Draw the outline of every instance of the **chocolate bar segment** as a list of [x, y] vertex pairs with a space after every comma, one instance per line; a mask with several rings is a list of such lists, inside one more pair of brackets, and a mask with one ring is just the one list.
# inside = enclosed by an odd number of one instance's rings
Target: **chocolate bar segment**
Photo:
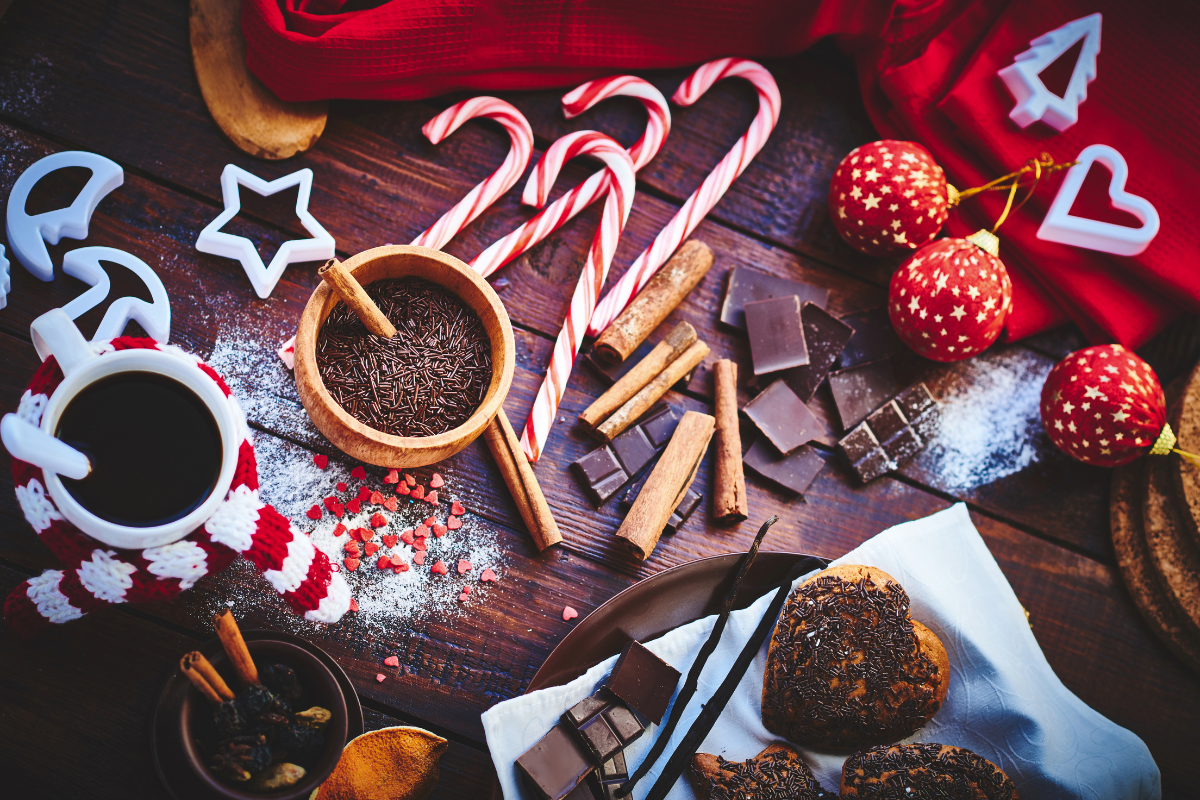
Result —
[[892, 361], [888, 359], [881, 359], [830, 373], [828, 378], [844, 432], [853, 429], [873, 411], [894, 397], [899, 389], [894, 373]]
[[881, 307], [853, 313], [841, 317], [841, 321], [853, 328], [853, 334], [840, 354], [837, 366], [841, 369], [891, 356], [901, 352], [902, 344], [893, 328], [886, 308]]
[[[683, 526], [700, 504], [703, 497], [690, 487], [685, 491], [684, 496], [668, 520], [663, 531], [663, 535], [673, 535]], [[619, 507], [622, 513], [627, 513], [644, 485], [645, 478], [630, 485], [623, 495], [619, 503]]]
[[621, 700], [630, 708], [655, 724], [660, 723], [678, 684], [680, 673], [638, 642], [632, 640], [623, 650], [605, 685], [607, 690]]
[[598, 765], [609, 759], [622, 749], [622, 742], [602, 714], [598, 714], [581, 725], [576, 729], [580, 739], [588, 750], [594, 763]]
[[587, 750], [594, 766], [600, 767], [620, 755], [623, 748], [640, 737], [644, 730], [642, 724], [628, 707], [604, 688], [564, 712], [560, 724], [573, 731]]
[[662, 405], [651, 410], [642, 420], [614, 438], [612, 442], [585, 455], [571, 464], [571, 468], [585, 492], [596, 506], [601, 505], [613, 496], [634, 476], [639, 472], [665, 447], [682, 415], [674, 406]]
[[859, 480], [865, 483], [904, 464], [923, 449], [930, 435], [936, 430], [940, 417], [937, 404], [923, 383], [911, 387], [872, 413], [838, 443], [838, 453], [849, 465]]
[[543, 800], [561, 800], [569, 795], [595, 768], [583, 747], [564, 725], [560, 724], [555, 727], [517, 760], [516, 765], [530, 791]]
[[801, 319], [809, 357], [809, 364], [781, 372], [780, 376], [804, 403], [809, 402], [820, 385], [827, 377], [854, 332], [851, 326], [833, 316], [815, 303], [807, 302], [801, 306]]
[[745, 303], [795, 295], [801, 303], [810, 302], [824, 308], [828, 301], [829, 290], [744, 267], [736, 267], [731, 273], [720, 316], [722, 322], [742, 330], [746, 329], [744, 307]]
[[783, 380], [777, 380], [743, 407], [742, 411], [776, 447], [782, 453], [786, 454], [798, 447], [822, 435], [826, 430], [808, 408]]
[[743, 463], [760, 475], [772, 481], [787, 490], [801, 494], [807, 489], [823, 467], [825, 462], [812, 448], [806, 445], [797, 448], [788, 455], [783, 455], [765, 438], [758, 438], [743, 458]]
[[575, 727], [580, 726], [589, 719], [602, 712], [611, 703], [611, 699], [604, 692], [600, 691], [580, 701], [565, 712], [563, 716], [563, 721]]
[[[639, 738], [644, 731], [643, 726], [630, 709], [622, 704], [616, 703], [604, 710], [602, 716], [609, 727], [620, 741], [622, 747], [626, 746]], [[616, 755], [620, 755], [619, 751]]]
[[809, 356], [801, 322], [799, 297], [791, 296], [746, 303], [745, 308], [745, 317], [755, 376], [762, 375], [809, 364]]

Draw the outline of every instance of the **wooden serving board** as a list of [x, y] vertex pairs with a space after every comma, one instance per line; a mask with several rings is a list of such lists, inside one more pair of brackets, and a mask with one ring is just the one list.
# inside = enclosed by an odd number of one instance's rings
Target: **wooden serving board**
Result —
[[[1171, 426], [1178, 436], [1177, 448], [1192, 453], [1200, 452], [1200, 363], [1191, 370], [1184, 382], [1179, 402], [1171, 405], [1168, 417]], [[1171, 472], [1180, 509], [1181, 522], [1195, 544], [1200, 547], [1200, 469], [1182, 458], [1174, 459]]]

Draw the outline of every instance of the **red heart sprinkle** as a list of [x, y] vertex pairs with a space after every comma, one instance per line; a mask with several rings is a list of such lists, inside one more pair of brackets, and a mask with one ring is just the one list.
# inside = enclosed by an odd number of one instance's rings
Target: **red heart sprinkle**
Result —
[[314, 462], [318, 467], [318, 468], [323, 470], [327, 468], [328, 462], [328, 456], [320, 454], [316, 454], [312, 457]]
[[399, 474], [397, 469], [390, 469], [388, 473], [384, 478], [382, 482], [389, 485], [399, 483]]
[[387, 523], [386, 519], [382, 514], [374, 513], [370, 520], [371, 527], [377, 528], [385, 526]]
[[314, 504], [306, 513], [309, 518], [313, 520], [318, 520], [321, 518], [322, 514], [321, 508], [317, 505]]
[[422, 524], [427, 527], [432, 527], [436, 522], [436, 517], [430, 516], [424, 520]]
[[335, 496], [329, 496], [322, 501], [326, 508], [332, 511], [335, 506], [339, 504], [339, 499]]
[[399, 484], [396, 489], [396, 494], [399, 496], [408, 496], [410, 492], [409, 488], [403, 484]]
[[415, 550], [420, 551], [424, 551], [427, 549], [426, 542], [425, 538], [420, 538], [414, 540], [413, 546]]
[[464, 602], [468, 599], [468, 595], [466, 592], [462, 592], [464, 593], [460, 594], [458, 598], [457, 598], [459, 602]]
[[360, 554], [360, 549], [357, 541], [348, 541], [344, 547], [346, 553], [356, 557]]
[[384, 555], [379, 558], [377, 563], [377, 567], [381, 570], [391, 569], [391, 565], [388, 556]]
[[405, 563], [403, 559], [400, 556], [393, 554], [390, 558], [391, 565], [395, 567], [395, 566], [399, 566]]
[[402, 564], [393, 568], [394, 573], [399, 574], [403, 572], [407, 572], [409, 570], [409, 566], [405, 563]]
[[443, 560], [438, 560], [431, 568], [432, 573], [440, 575], [445, 575], [448, 573], [448, 569]]
[[413, 531], [411, 529], [403, 531], [400, 535], [400, 539], [410, 546], [414, 543]]
[[411, 475], [406, 473], [404, 476], [405, 482], [411, 487], [416, 485], [416, 479]]
[[357, 499], [362, 500], [368, 498], [372, 492], [372, 490], [369, 486], [363, 485], [358, 489]]
[[379, 550], [379, 544], [374, 542], [369, 542], [364, 544], [363, 550], [365, 555], [369, 557], [373, 555]]
[[426, 553], [423, 551], [419, 551], [414, 554], [413, 563], [419, 566], [424, 564]]
[[422, 524], [417, 527], [413, 535], [418, 538], [426, 538], [429, 536], [430, 530], [426, 525]]
[[333, 514], [339, 519], [344, 517], [346, 510], [346, 506], [339, 503], [331, 509]]
[[380, 505], [384, 502], [384, 497], [382, 493], [376, 490], [370, 494], [369, 503], [376, 505]]
[[444, 481], [442, 477], [439, 473], [434, 473], [431, 478], [429, 484], [430, 488], [436, 489], [441, 487], [444, 485]]
[[465, 595], [469, 595], [471, 591], [471, 586], [467, 585], [462, 588], [462, 593]]
[[450, 513], [457, 516], [461, 516], [465, 514], [465, 509], [456, 499], [451, 506]]
[[359, 607], [357, 603], [356, 599], [350, 598], [349, 611], [359, 612]]
[[384, 659], [384, 664], [388, 666], [397, 667], [399, 666], [399, 661], [397, 656], [393, 655], [388, 657]]
[[347, 558], [343, 560], [344, 567], [349, 571], [355, 571], [358, 567], [360, 563], [359, 558]]
[[386, 509], [393, 512], [397, 511], [398, 507], [398, 500], [395, 496], [391, 496], [384, 500], [383, 505]]
[[381, 536], [381, 540], [386, 547], [393, 548], [397, 545], [398, 537], [396, 534], [387, 534]]
[[459, 559], [457, 566], [457, 570], [460, 575], [465, 573], [471, 570], [473, 566], [468, 560], [464, 559]]
[[361, 512], [361, 498], [357, 498], [346, 504], [345, 508], [353, 514], [357, 514]]
[[369, 529], [363, 528], [358, 528], [360, 540], [365, 542], [373, 538], [375, 533], [374, 531]]
[[460, 517], [450, 516], [447, 520], [446, 526], [448, 530], [456, 530], [462, 527], [462, 521]]
[[380, 673], [376, 675], [376, 677], [377, 682], [382, 682], [387, 678], [384, 674]]
[[338, 523], [333, 531], [333, 535], [336, 537], [339, 537], [343, 535], [348, 531], [345, 525], [341, 523]]
[[351, 477], [361, 480], [366, 480], [366, 473], [364, 468], [360, 465], [351, 470]]
[[480, 580], [483, 582], [494, 582], [498, 580], [497, 576], [491, 568], [486, 568], [480, 576]]
[[343, 492], [347, 491], [347, 484], [343, 482], [339, 482], [336, 484], [338, 492]]
[[425, 500], [431, 504], [436, 505], [439, 503], [439, 500], [437, 491], [431, 491], [427, 496], [426, 494]]
[[562, 613], [562, 617], [564, 621], [568, 621], [579, 616], [576, 610], [569, 606], [565, 606]]
[[449, 530], [447, 526], [438, 524], [433, 526], [432, 531], [436, 538], [440, 538], [444, 536]]
[[424, 495], [424, 490], [422, 486], [418, 484], [410, 489], [409, 496], [415, 499], [423, 499]]

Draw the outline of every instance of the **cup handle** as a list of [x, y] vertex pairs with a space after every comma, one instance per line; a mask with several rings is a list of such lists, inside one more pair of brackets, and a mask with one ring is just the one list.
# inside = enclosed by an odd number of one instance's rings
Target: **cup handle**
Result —
[[30, 326], [31, 337], [37, 353], [43, 361], [53, 354], [65, 377], [70, 374], [96, 355], [92, 347], [82, 335], [68, 314], [60, 308], [49, 311], [35, 319]]
[[12, 457], [34, 464], [49, 472], [53, 472], [72, 479], [81, 480], [90, 473], [91, 465], [86, 456], [70, 446], [15, 414], [8, 413], [0, 421], [0, 439]]

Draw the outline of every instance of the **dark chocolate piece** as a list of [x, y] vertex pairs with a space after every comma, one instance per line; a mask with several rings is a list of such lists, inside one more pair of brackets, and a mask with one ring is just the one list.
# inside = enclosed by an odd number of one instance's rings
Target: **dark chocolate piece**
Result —
[[573, 789], [571, 793], [566, 796], [563, 800], [605, 800], [602, 787], [597, 778], [594, 771], [588, 775], [586, 779]]
[[580, 701], [565, 712], [563, 718], [565, 722], [577, 727], [605, 709], [610, 704], [611, 700], [604, 692], [600, 691]]
[[711, 363], [714, 355], [710, 354], [692, 373], [687, 385], [686, 390], [690, 393], [704, 397], [711, 400], [715, 397], [715, 389]]
[[838, 443], [838, 453], [846, 460], [857, 477], [864, 483], [900, 467], [920, 451], [937, 427], [940, 417], [937, 405], [923, 383], [911, 387], [875, 411]]
[[743, 458], [743, 463], [760, 475], [786, 489], [801, 495], [806, 490], [826, 463], [817, 452], [807, 445], [799, 447], [787, 455], [782, 455], [766, 438], [759, 438], [745, 454]]
[[836, 362], [854, 332], [852, 328], [814, 303], [808, 302], [801, 306], [801, 319], [809, 356], [809, 364], [782, 372], [778, 377], [782, 378], [803, 402], [809, 402]]
[[645, 356], [649, 354], [655, 345], [645, 340], [630, 356], [623, 361], [613, 364], [606, 361], [598, 356], [594, 348], [590, 348], [584, 359], [603, 381], [610, 385], [615, 383], [641, 361]]
[[585, 492], [596, 506], [601, 505], [614, 495], [634, 476], [639, 472], [665, 447], [681, 417], [679, 410], [669, 404], [652, 408], [639, 422], [620, 434], [612, 442], [585, 455], [570, 465]]
[[825, 429], [808, 408], [783, 380], [777, 380], [743, 407], [742, 411], [776, 447], [780, 452], [785, 454], [825, 433]]
[[882, 442], [890, 439], [907, 426], [908, 420], [893, 399], [877, 409], [868, 416], [866, 422], [877, 439]]
[[844, 432], [853, 429], [873, 411], [896, 395], [898, 388], [891, 359], [881, 359], [830, 373], [828, 378]]
[[745, 307], [746, 326], [751, 348], [754, 374], [757, 376], [806, 365], [810, 362], [800, 315], [800, 302], [798, 296], [783, 297], [747, 303]]
[[[685, 492], [684, 496], [668, 520], [663, 530], [664, 535], [673, 535], [683, 526], [702, 501], [702, 497], [690, 487]], [[623, 514], [627, 513], [644, 485], [645, 478], [630, 485], [619, 502], [619, 508]]]
[[901, 466], [922, 450], [925, 442], [912, 427], [906, 427], [883, 443], [883, 449], [897, 466]]
[[720, 316], [722, 322], [742, 330], [746, 329], [744, 307], [745, 303], [781, 297], [797, 296], [801, 303], [811, 302], [823, 308], [827, 305], [829, 290], [744, 267], [736, 267], [731, 273]]
[[881, 446], [878, 440], [871, 429], [866, 423], [862, 423], [845, 436], [838, 444], [839, 451], [849, 464], [854, 464], [866, 457]]
[[585, 749], [564, 725], [558, 724], [515, 762], [530, 791], [543, 800], [561, 800], [571, 793], [595, 767], [591, 762]]
[[940, 415], [937, 404], [924, 383], [919, 383], [907, 389], [896, 397], [896, 401], [913, 428], [922, 440], [927, 441], [933, 438], [940, 424]]
[[655, 724], [660, 723], [678, 684], [680, 673], [638, 642], [632, 640], [623, 650], [604, 687], [636, 712]]
[[893, 328], [886, 308], [881, 307], [852, 313], [841, 317], [841, 321], [849, 325], [854, 332], [842, 351], [837, 366], [841, 369], [887, 357], [902, 351], [902, 345]]
[[619, 752], [613, 758], [601, 765], [597, 776], [603, 781], [607, 781], [617, 779], [623, 780], [628, 777], [627, 766], [623, 751]]
[[621, 703], [615, 703], [603, 711], [602, 715], [609, 727], [618, 738], [622, 746], [626, 746], [640, 737], [644, 730], [643, 726], [630, 709]]
[[621, 750], [623, 743], [610, 726], [603, 714], [598, 714], [579, 726], [577, 730], [580, 739], [591, 754], [594, 764], [598, 766]]

